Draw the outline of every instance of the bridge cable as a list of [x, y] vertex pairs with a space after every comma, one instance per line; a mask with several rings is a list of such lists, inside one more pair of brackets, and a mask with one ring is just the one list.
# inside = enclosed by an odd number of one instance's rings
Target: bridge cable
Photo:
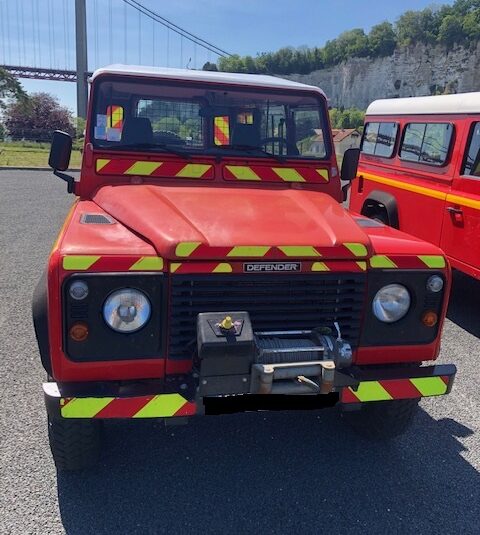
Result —
[[112, 56], [113, 51], [112, 46], [113, 38], [113, 34], [112, 13], [112, 0], [109, 0], [109, 57], [110, 65], [113, 61]]
[[30, 0], [30, 9], [31, 15], [30, 19], [31, 23], [31, 35], [33, 42], [33, 62], [34, 66], [37, 66], [36, 59], [36, 42], [35, 21], [34, 0]]
[[152, 20], [152, 44], [153, 42], [152, 51], [152, 63], [155, 67], [155, 25], [155, 21]]
[[5, 18], [3, 15], [3, 4], [4, 3], [0, 2], [0, 24], [2, 44], [1, 50], [2, 56], [2, 64], [7, 64], [6, 58], [5, 55], [6, 51], [5, 44], [5, 37], [4, 22]]
[[38, 51], [39, 59], [39, 65], [42, 65], [42, 53], [41, 49], [40, 28], [40, 17], [39, 4], [39, 0], [35, 0], [36, 2], [35, 6], [36, 10], [36, 14], [37, 28]]
[[22, 2], [20, 6], [20, 22], [21, 26], [22, 42], [22, 50], [23, 60], [26, 64], [27, 59], [26, 58], [25, 34], [25, 21], [24, 6], [24, 2]]
[[140, 66], [141, 62], [141, 23], [142, 21], [141, 14], [139, 11], [138, 18], [138, 63]]
[[94, 49], [95, 67], [93, 68], [98, 68], [99, 64], [100, 64], [98, 56], [98, 21], [97, 0], [93, 0], [93, 6], [94, 28]]
[[10, 37], [10, 27], [9, 20], [10, 22], [9, 9], [9, 2], [7, 1], [5, 5], [6, 5], [6, 20], [5, 18], [7, 31], [6, 33], [7, 35], [8, 56], [8, 63], [12, 64], [11, 63], [11, 47], [10, 42], [11, 44]]
[[66, 3], [62, 2], [63, 21], [63, 25], [64, 49], [64, 60], [65, 70], [67, 70], [68, 66], [68, 52], [67, 31], [67, 16]]
[[124, 63], [127, 64], [127, 4], [124, 4]]
[[207, 41], [191, 33], [170, 21], [164, 17], [144, 6], [135, 0], [124, 0], [122, 1], [145, 15], [155, 20], [169, 29], [191, 41], [195, 42], [204, 48], [210, 50], [217, 55], [222, 56], [231, 56], [231, 54]]

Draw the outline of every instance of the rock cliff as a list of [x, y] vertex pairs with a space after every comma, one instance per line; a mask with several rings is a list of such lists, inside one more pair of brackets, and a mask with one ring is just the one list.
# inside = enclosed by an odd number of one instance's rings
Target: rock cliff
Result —
[[289, 75], [290, 79], [322, 87], [329, 99], [329, 104], [333, 107], [357, 107], [364, 110], [374, 99], [385, 98], [420, 96], [447, 93], [457, 93], [473, 91], [480, 91], [480, 42], [470, 48], [458, 47], [448, 50], [440, 46], [431, 47], [423, 45], [419, 45], [397, 49], [392, 56], [374, 59], [366, 58], [353, 58], [337, 66], [303, 75]]

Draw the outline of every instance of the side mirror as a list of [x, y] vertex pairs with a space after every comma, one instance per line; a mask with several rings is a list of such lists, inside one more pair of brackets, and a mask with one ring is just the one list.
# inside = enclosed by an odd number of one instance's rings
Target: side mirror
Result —
[[49, 166], [55, 171], [63, 171], [67, 170], [70, 162], [72, 147], [72, 137], [68, 134], [57, 129], [53, 134], [49, 158]]
[[360, 148], [350, 148], [345, 151], [343, 158], [341, 170], [341, 180], [344, 181], [350, 182], [354, 180], [357, 173], [358, 163], [360, 155]]
[[62, 131], [56, 130], [53, 135], [48, 163], [53, 170], [54, 174], [66, 182], [67, 182], [67, 189], [68, 193], [75, 193], [75, 186], [74, 177], [68, 175], [63, 173], [69, 166], [72, 148], [72, 137], [68, 134]]

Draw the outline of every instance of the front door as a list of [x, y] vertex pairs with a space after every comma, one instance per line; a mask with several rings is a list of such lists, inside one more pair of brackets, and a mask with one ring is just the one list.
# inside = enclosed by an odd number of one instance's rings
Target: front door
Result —
[[442, 248], [453, 261], [454, 266], [465, 271], [471, 275], [480, 277], [480, 121], [472, 124], [466, 145], [465, 156], [461, 163], [460, 173], [453, 181], [451, 192], [447, 195], [442, 238]]

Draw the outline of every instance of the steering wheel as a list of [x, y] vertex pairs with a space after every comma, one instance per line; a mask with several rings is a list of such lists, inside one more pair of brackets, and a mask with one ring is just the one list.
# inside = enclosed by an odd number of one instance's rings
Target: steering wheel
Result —
[[287, 142], [285, 138], [281, 137], [274, 136], [272, 137], [266, 137], [261, 139], [260, 143], [263, 147], [269, 143], [278, 143], [284, 148], [288, 148]]

